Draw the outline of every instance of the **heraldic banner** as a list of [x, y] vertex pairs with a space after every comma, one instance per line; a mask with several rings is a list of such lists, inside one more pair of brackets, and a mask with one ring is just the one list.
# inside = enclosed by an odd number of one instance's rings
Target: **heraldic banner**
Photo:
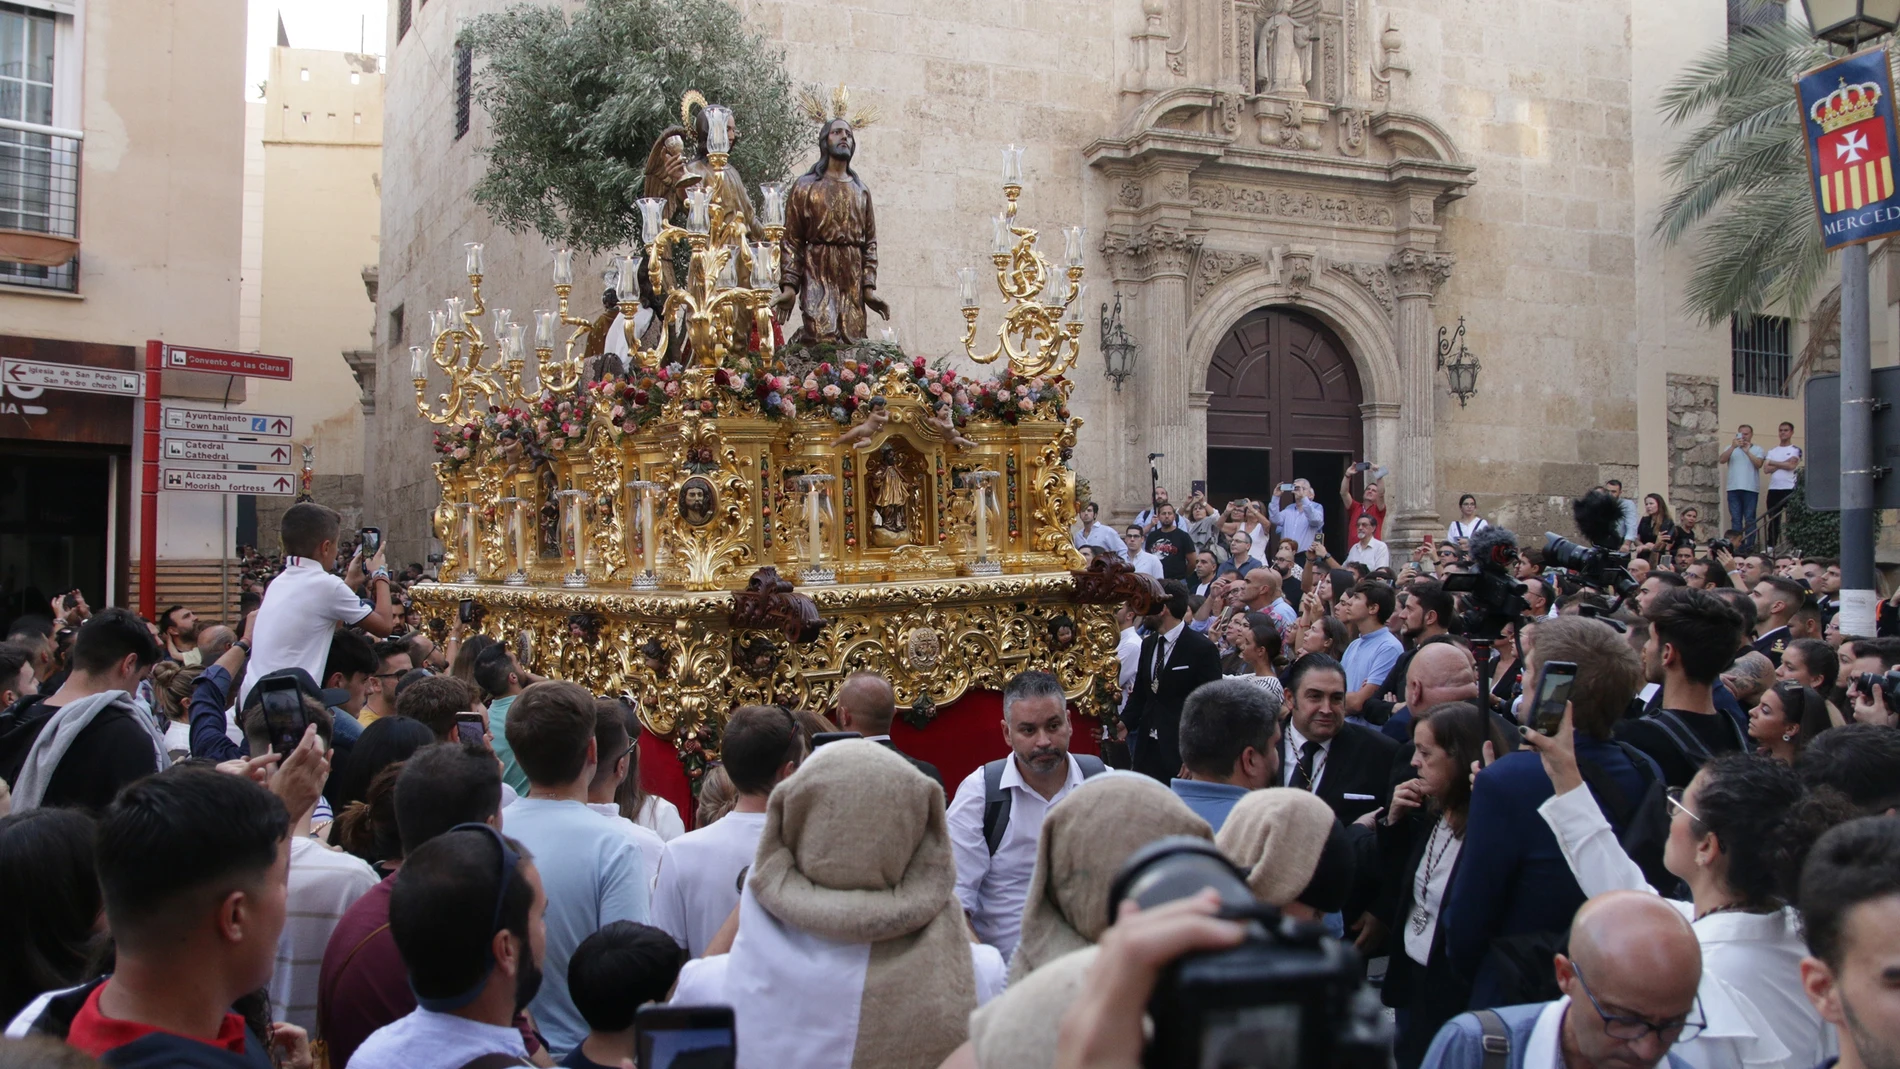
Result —
[[1825, 247], [1830, 250], [1900, 232], [1900, 197], [1896, 197], [1894, 151], [1900, 144], [1896, 131], [1892, 81], [1886, 48], [1862, 52], [1804, 73], [1796, 83], [1807, 136], [1809, 162]]

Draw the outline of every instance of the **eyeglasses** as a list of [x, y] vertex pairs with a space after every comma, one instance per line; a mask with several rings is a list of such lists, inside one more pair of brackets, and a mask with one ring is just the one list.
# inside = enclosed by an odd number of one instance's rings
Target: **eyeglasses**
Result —
[[1669, 805], [1680, 811], [1694, 821], [1700, 823], [1700, 817], [1682, 803], [1686, 793], [1686, 788], [1680, 787], [1670, 787], [1665, 793], [1665, 798]]
[[1634, 1043], [1653, 1033], [1672, 1045], [1694, 1039], [1706, 1026], [1698, 995], [1690, 1014], [1658, 1023], [1636, 1016], [1613, 1015], [1606, 1012], [1591, 991], [1581, 971], [1573, 960], [1571, 967], [1593, 1008], [1602, 1020], [1605, 1032], [1612, 1038]]

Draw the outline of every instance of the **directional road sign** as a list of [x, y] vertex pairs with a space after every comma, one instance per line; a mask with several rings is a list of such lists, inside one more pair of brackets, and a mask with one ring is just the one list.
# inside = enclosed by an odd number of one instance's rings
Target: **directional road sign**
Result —
[[169, 431], [215, 432], [283, 438], [291, 437], [293, 429], [293, 419], [289, 416], [225, 409], [208, 409], [169, 405], [164, 408], [163, 429]]
[[22, 360], [7, 359], [0, 362], [0, 380], [9, 385], [28, 388], [36, 387], [56, 390], [136, 396], [141, 393], [141, 375], [133, 371]]
[[167, 437], [164, 441], [163, 458], [167, 461], [190, 461], [247, 464], [287, 465], [291, 462], [292, 446], [283, 443], [231, 441], [207, 439]]
[[192, 491], [247, 494], [290, 495], [296, 492], [299, 481], [290, 475], [268, 472], [215, 470], [167, 467], [163, 469], [162, 488], [169, 491]]
[[193, 347], [167, 346], [165, 364], [167, 370], [181, 370], [230, 375], [239, 375], [288, 381], [292, 379], [292, 358]]

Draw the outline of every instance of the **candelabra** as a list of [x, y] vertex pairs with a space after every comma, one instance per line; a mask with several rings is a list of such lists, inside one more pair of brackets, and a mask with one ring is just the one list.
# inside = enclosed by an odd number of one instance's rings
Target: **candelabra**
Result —
[[989, 558], [990, 516], [991, 493], [988, 485], [1001, 474], [994, 470], [975, 470], [964, 473], [962, 480], [964, 485], [969, 488], [973, 497], [976, 559], [968, 565], [970, 574], [976, 576], [998, 575], [1001, 571], [1000, 563]]
[[[570, 337], [561, 360], [553, 360], [552, 342], [556, 313], [535, 311], [539, 385], [527, 371], [523, 341], [524, 325], [514, 322], [510, 309], [497, 309], [490, 315], [482, 298], [483, 244], [467, 242], [465, 249], [470, 298], [451, 297], [430, 314], [430, 347], [411, 346], [411, 375], [415, 386], [417, 411], [435, 424], [467, 422], [479, 418], [489, 405], [527, 405], [540, 398], [543, 386], [556, 392], [573, 388], [581, 374], [584, 354], [575, 354], [573, 344], [585, 331]], [[586, 326], [586, 322], [567, 317], [567, 293], [571, 285], [571, 252], [564, 250], [556, 253], [556, 289], [560, 297], [560, 321]], [[430, 362], [446, 374], [450, 386], [432, 406], [427, 398], [427, 372]], [[482, 318], [490, 318], [488, 332], [483, 332]]]
[[825, 566], [823, 524], [831, 509], [823, 487], [836, 478], [828, 472], [800, 475], [795, 481], [803, 492], [806, 533], [805, 548], [806, 563], [799, 573], [799, 582], [806, 585], [832, 584], [836, 581], [836, 569]]
[[1015, 225], [1021, 191], [1023, 148], [1011, 144], [1004, 151], [1003, 189], [1006, 200], [1005, 212], [993, 218], [992, 260], [1005, 307], [996, 347], [984, 355], [974, 349], [980, 312], [974, 267], [958, 270], [960, 302], [967, 326], [964, 341], [965, 353], [976, 363], [987, 364], [1007, 355], [1011, 371], [1022, 376], [1060, 375], [1074, 364], [1079, 352], [1086, 231], [1080, 226], [1064, 227], [1067, 286], [1063, 286], [1048, 259], [1036, 250], [1037, 230]]
[[643, 570], [633, 578], [631, 585], [634, 590], [653, 590], [659, 586], [655, 568], [656, 556], [654, 502], [654, 494], [664, 488], [662, 483], [646, 480], [636, 480], [626, 483], [626, 487], [636, 495], [635, 509], [639, 518]]

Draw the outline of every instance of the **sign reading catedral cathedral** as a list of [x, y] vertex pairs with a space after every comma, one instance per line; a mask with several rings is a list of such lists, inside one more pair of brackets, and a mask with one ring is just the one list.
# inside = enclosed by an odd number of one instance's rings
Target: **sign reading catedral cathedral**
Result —
[[1797, 85], [1807, 138], [1810, 167], [1825, 245], [1830, 250], [1879, 238], [1900, 230], [1900, 198], [1895, 197], [1893, 151], [1900, 142], [1895, 130], [1892, 81], [1886, 49], [1873, 49], [1804, 73]]

